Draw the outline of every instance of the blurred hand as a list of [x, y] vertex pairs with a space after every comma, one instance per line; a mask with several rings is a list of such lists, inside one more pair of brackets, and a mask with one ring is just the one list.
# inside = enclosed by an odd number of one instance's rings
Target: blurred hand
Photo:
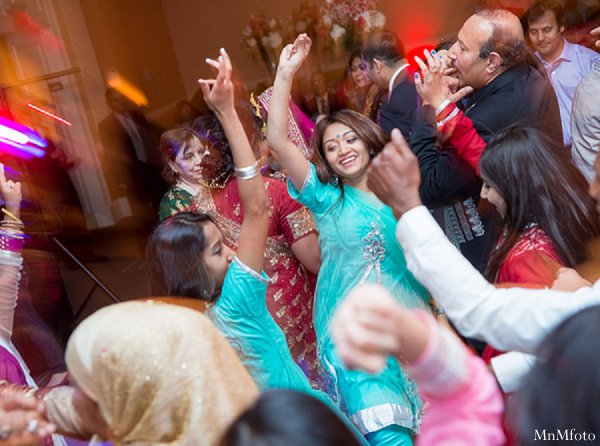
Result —
[[0, 192], [5, 202], [5, 209], [20, 219], [20, 205], [22, 198], [21, 187], [21, 183], [6, 179], [4, 169], [4, 165], [0, 163]]
[[293, 44], [286, 45], [283, 49], [280, 56], [278, 68], [278, 74], [288, 74], [293, 76], [300, 68], [308, 56], [309, 55], [312, 42], [308, 35], [304, 34], [298, 35]]
[[215, 79], [198, 79], [206, 103], [213, 112], [219, 116], [231, 112], [235, 112], [234, 103], [234, 86], [231, 79], [232, 67], [230, 59], [225, 50], [221, 48], [220, 55], [216, 61], [207, 57], [206, 63], [217, 70], [217, 75]]
[[552, 285], [552, 290], [565, 291], [570, 292], [575, 291], [583, 287], [589, 287], [593, 285], [588, 281], [580, 276], [577, 271], [571, 268], [562, 267], [558, 269], [556, 277]]
[[419, 193], [420, 179], [419, 165], [415, 156], [398, 129], [394, 129], [391, 134], [391, 141], [385, 146], [383, 150], [372, 162], [369, 168], [367, 185], [371, 191], [377, 195], [380, 200], [392, 208], [394, 215], [398, 218], [407, 211], [422, 204]]
[[44, 414], [44, 408], [43, 404], [32, 397], [9, 390], [3, 390], [0, 393], [0, 446], [34, 445], [38, 445], [42, 439], [51, 434], [55, 430], [54, 426], [46, 421]]
[[339, 307], [334, 316], [331, 323], [331, 335], [337, 352], [344, 363], [351, 369], [358, 368], [374, 374], [385, 368], [388, 356], [402, 356], [402, 344], [399, 332], [407, 310], [391, 297], [385, 288], [379, 285], [369, 284], [359, 286], [353, 289]]

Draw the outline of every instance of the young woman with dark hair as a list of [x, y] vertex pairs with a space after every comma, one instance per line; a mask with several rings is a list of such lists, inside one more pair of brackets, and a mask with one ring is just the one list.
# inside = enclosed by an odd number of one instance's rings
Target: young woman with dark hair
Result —
[[371, 110], [378, 92], [378, 88], [370, 77], [369, 72], [368, 65], [362, 56], [361, 49], [359, 48], [351, 52], [348, 61], [344, 78], [338, 92], [340, 103], [344, 103], [346, 108], [356, 111], [368, 117], [371, 117]]
[[344, 421], [322, 402], [307, 394], [286, 390], [272, 390], [262, 394], [255, 403], [244, 412], [226, 431], [219, 446], [253, 446], [259, 444], [263, 446], [340, 446], [359, 446], [359, 443]]
[[407, 270], [403, 252], [394, 236], [396, 221], [390, 208], [379, 201], [366, 185], [368, 169], [372, 158], [381, 151], [387, 140], [379, 127], [361, 114], [348, 110], [339, 111], [323, 118], [316, 126], [312, 136], [312, 158], [308, 162], [287, 135], [287, 110], [293, 78], [308, 55], [311, 42], [305, 34], [283, 50], [273, 88], [267, 131], [267, 138], [274, 157], [288, 174], [288, 189], [291, 195], [307, 207], [314, 216], [319, 235], [322, 259], [316, 290], [314, 320], [318, 343], [319, 357], [334, 385], [332, 391], [350, 418], [371, 444], [412, 445], [412, 433], [418, 431], [421, 405], [414, 387], [405, 377], [399, 363], [392, 359], [380, 375], [374, 376], [358, 371], [348, 371], [334, 354], [329, 332], [329, 321], [334, 310], [352, 288], [359, 283], [375, 282], [384, 284], [398, 300], [411, 307], [427, 308], [429, 298], [426, 292]]
[[586, 243], [600, 234], [600, 223], [594, 201], [587, 193], [588, 185], [584, 178], [572, 164], [566, 152], [535, 128], [512, 127], [497, 134], [489, 143], [481, 158], [480, 169], [484, 184], [480, 195], [497, 208], [503, 219], [503, 231], [495, 250], [491, 255], [486, 273], [488, 280], [498, 283], [507, 282], [536, 284], [547, 286], [552, 284], [559, 266], [574, 267], [584, 260]]
[[[525, 284], [541, 287], [551, 287], [561, 267], [574, 267], [584, 260], [587, 242], [600, 234], [600, 223], [593, 199], [588, 195], [586, 180], [571, 162], [566, 151], [536, 129], [524, 127], [512, 127], [496, 134], [489, 143], [481, 158], [480, 170], [483, 181], [481, 196], [495, 206], [503, 219], [502, 232], [488, 263], [486, 277], [490, 282]], [[532, 361], [514, 353], [497, 358], [502, 353], [487, 345], [482, 355], [485, 360], [490, 362], [504, 391], [509, 392], [520, 387], [522, 376], [532, 367]]]
[[[316, 230], [307, 209], [289, 196], [284, 182], [278, 179], [263, 177], [269, 201], [269, 228], [264, 270], [271, 279], [267, 288], [267, 306], [272, 316], [285, 333], [294, 359], [315, 385], [322, 387], [321, 375], [318, 370], [316, 358], [316, 339], [312, 322], [312, 308], [315, 276], [320, 266], [320, 258]], [[160, 219], [188, 210], [208, 215], [223, 236], [223, 243], [233, 250], [237, 249], [240, 229], [244, 215], [228, 136], [217, 116], [211, 114], [197, 118], [192, 127], [166, 131], [160, 138], [166, 177], [173, 184], [161, 202]], [[165, 291], [155, 287], [155, 293], [162, 294], [212, 298], [209, 288], [196, 283], [208, 283], [200, 267], [194, 265], [194, 257], [179, 256], [177, 252], [172, 255], [163, 250], [161, 255], [173, 257], [165, 265], [181, 265], [167, 270], [165, 280], [170, 284]], [[190, 229], [182, 219], [176, 219], [165, 225], [165, 232], [156, 231], [151, 246], [175, 244], [182, 240], [180, 251], [193, 253], [195, 249], [188, 245], [183, 232]], [[254, 119], [249, 110], [236, 104], [236, 113], [254, 149], [263, 144]], [[200, 287], [207, 295], [197, 294]], [[155, 279], [163, 274], [154, 274]], [[159, 240], [162, 236], [169, 240]]]

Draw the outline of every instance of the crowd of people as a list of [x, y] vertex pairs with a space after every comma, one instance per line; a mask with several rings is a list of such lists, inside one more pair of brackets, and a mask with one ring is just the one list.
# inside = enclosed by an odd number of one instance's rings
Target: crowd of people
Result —
[[[349, 56], [343, 101], [328, 93], [321, 73], [315, 73], [310, 121], [291, 100], [295, 78], [310, 55], [311, 39], [303, 33], [282, 49], [273, 86], [256, 98], [239, 98], [228, 53], [222, 48], [216, 59], [206, 59], [216, 77], [198, 80], [209, 114], [182, 103], [178, 127], [161, 134], [160, 149], [167, 192], [150, 206], [160, 217], [147, 242], [154, 296], [177, 298], [126, 302], [105, 307], [84, 320], [71, 335], [65, 353], [70, 385], [39, 389], [10, 338], [22, 262], [23, 226], [19, 216], [21, 184], [6, 179], [0, 165], [0, 193], [6, 205], [0, 229], [0, 445], [73, 444], [78, 439], [133, 445], [163, 444], [240, 446], [253, 445], [520, 445], [600, 442], [600, 419], [593, 409], [600, 383], [595, 375], [598, 353], [593, 341], [600, 328], [600, 279], [580, 276], [576, 268], [588, 258], [587, 246], [600, 236], [600, 113], [593, 96], [600, 65], [600, 54], [563, 39], [565, 10], [554, 0], [536, 0], [521, 20], [505, 9], [483, 9], [468, 18], [447, 50], [425, 50], [414, 59], [419, 71], [412, 73], [401, 40], [392, 32], [377, 32]], [[155, 170], [137, 129], [128, 169], [142, 163], [147, 180]], [[142, 118], [115, 116], [112, 124], [138, 129]], [[115, 197], [134, 186], [115, 185]], [[155, 198], [151, 190], [143, 190], [144, 204]], [[119, 96], [108, 94], [118, 115]], [[600, 49], [600, 26], [592, 31]]]

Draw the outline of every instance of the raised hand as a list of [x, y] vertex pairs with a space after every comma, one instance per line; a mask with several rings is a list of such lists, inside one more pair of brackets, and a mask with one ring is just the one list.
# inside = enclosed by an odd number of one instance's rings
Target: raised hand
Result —
[[397, 218], [407, 211], [422, 204], [419, 193], [420, 175], [418, 161], [398, 129], [394, 129], [391, 134], [391, 141], [385, 146], [383, 150], [372, 162], [369, 168], [367, 184], [370, 190], [378, 196], [381, 201], [389, 205]]
[[444, 75], [450, 70], [447, 66], [444, 54], [437, 53], [424, 50], [424, 55], [425, 61], [418, 56], [414, 57], [421, 70], [421, 74], [415, 74], [415, 86], [424, 103], [429, 104], [435, 108], [439, 107], [445, 100], [456, 102], [469, 94], [473, 91], [472, 87], [464, 87], [460, 89], [456, 90], [456, 79], [450, 76]]
[[21, 186], [21, 182], [15, 182], [11, 180], [7, 180], [5, 176], [4, 165], [0, 162], [0, 192], [5, 202], [5, 209], [19, 219], [20, 213], [20, 204], [22, 199]]
[[400, 352], [402, 346], [398, 334], [399, 322], [401, 322], [404, 310], [389, 294], [384, 288], [378, 285], [370, 284], [356, 287], [352, 290], [336, 312], [331, 323], [331, 333], [337, 352], [347, 367], [361, 369], [371, 373], [375, 373], [383, 369], [389, 356], [393, 356]]
[[299, 69], [308, 56], [309, 54], [312, 42], [308, 35], [304, 34], [300, 34], [295, 40], [293, 44], [286, 45], [283, 49], [280, 56], [278, 68], [278, 74], [287, 74], [294, 75]]
[[217, 70], [217, 75], [215, 79], [198, 79], [206, 103], [213, 112], [219, 116], [231, 112], [235, 111], [234, 104], [234, 86], [231, 79], [232, 67], [230, 59], [225, 50], [221, 47], [220, 55], [216, 61], [207, 57], [206, 63]]

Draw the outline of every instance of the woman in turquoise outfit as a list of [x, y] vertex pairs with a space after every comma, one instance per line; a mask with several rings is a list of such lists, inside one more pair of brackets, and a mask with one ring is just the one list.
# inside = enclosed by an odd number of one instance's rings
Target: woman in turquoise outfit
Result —
[[240, 199], [245, 214], [240, 230], [237, 251], [233, 252], [224, 242], [223, 235], [208, 215], [184, 212], [165, 219], [156, 228], [149, 241], [149, 254], [154, 260], [155, 276], [161, 278], [162, 286], [159, 292], [164, 295], [199, 298], [207, 302], [207, 314], [237, 352], [256, 383], [261, 390], [276, 388], [291, 389], [312, 395], [334, 408], [326, 395], [312, 389], [307, 378], [293, 360], [284, 334], [268, 312], [266, 304], [266, 293], [268, 278], [262, 269], [269, 225], [269, 202], [256, 160], [233, 105], [233, 87], [231, 81], [231, 64], [225, 51], [221, 50], [219, 61], [206, 60], [219, 71], [216, 80], [200, 81], [206, 102], [215, 113], [222, 125], [232, 150]]
[[320, 359], [331, 374], [339, 407], [343, 410], [372, 445], [411, 445], [414, 434], [419, 430], [421, 404], [416, 390], [403, 371], [399, 363], [390, 359], [382, 374], [374, 375], [345, 369], [335, 353], [328, 329], [330, 319], [340, 301], [359, 283], [373, 282], [382, 284], [402, 303], [411, 308], [427, 308], [429, 298], [425, 290], [408, 271], [402, 250], [395, 238], [396, 221], [390, 208], [382, 203], [367, 187], [367, 173], [370, 160], [382, 150], [387, 139], [376, 125], [358, 113], [347, 110], [342, 110], [324, 118], [318, 123], [312, 137], [313, 153], [312, 162], [305, 160], [287, 136], [287, 106], [294, 76], [309, 53], [311, 42], [307, 35], [300, 35], [292, 45], [288, 45], [282, 52], [273, 89], [273, 94], [267, 129], [267, 138], [275, 158], [288, 173], [290, 194], [311, 211], [319, 233], [322, 262], [317, 284], [314, 315]]

